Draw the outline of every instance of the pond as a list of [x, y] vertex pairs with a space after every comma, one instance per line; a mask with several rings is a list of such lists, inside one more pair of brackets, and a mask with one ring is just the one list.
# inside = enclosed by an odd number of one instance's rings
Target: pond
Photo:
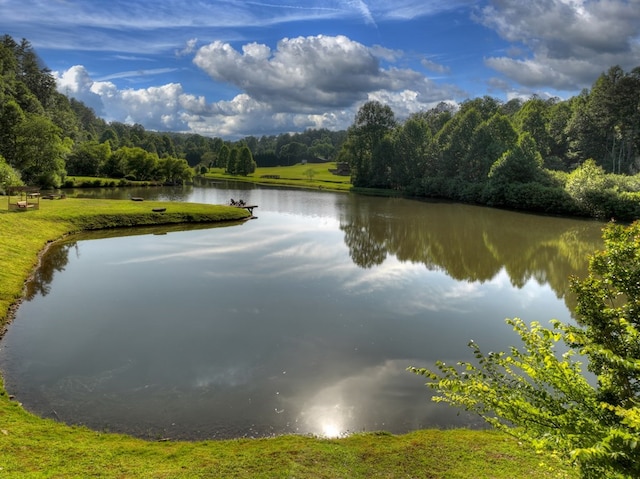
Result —
[[221, 204], [233, 198], [257, 205], [256, 219], [228, 227], [159, 227], [74, 236], [50, 248], [0, 346], [0, 365], [7, 390], [31, 412], [71, 424], [84, 424], [96, 430], [122, 432], [145, 438], [198, 439], [269, 436], [290, 433], [336, 437], [354, 432], [384, 430], [395, 434], [430, 427], [483, 427], [482, 421], [445, 405], [433, 404], [423, 379], [406, 371], [407, 366], [431, 366], [437, 360], [452, 362], [471, 358], [467, 342], [473, 338], [484, 350], [504, 350], [519, 340], [503, 319], [516, 316], [528, 321], [571, 320], [572, 300], [568, 292], [569, 275], [586, 276], [587, 255], [601, 247], [601, 223], [531, 215], [464, 205], [219, 183], [178, 189], [93, 191], [88, 194]]

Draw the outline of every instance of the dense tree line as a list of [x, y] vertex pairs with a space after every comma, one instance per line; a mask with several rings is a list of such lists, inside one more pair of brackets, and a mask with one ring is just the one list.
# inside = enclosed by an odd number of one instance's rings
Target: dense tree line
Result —
[[346, 136], [345, 130], [336, 132], [325, 129], [309, 129], [303, 132], [291, 134], [287, 133], [276, 136], [249, 137], [242, 139], [251, 150], [258, 165], [263, 167], [276, 166], [290, 166], [304, 161], [313, 162], [319, 162], [335, 159]]
[[591, 90], [565, 101], [534, 97], [526, 101], [514, 100], [504, 103], [488, 96], [466, 101], [458, 109], [443, 103], [431, 110], [419, 113], [400, 123], [390, 108], [377, 102], [368, 102], [359, 109], [338, 158], [350, 164], [354, 186], [392, 189], [416, 196], [445, 198], [488, 205], [544, 212], [634, 219], [639, 217], [640, 163], [640, 66], [627, 74], [615, 66], [598, 78]]
[[193, 173], [185, 158], [191, 149], [187, 137], [184, 142], [184, 154], [180, 156], [171, 135], [146, 132], [140, 125], [109, 124], [97, 117], [94, 112], [79, 102], [57, 92], [54, 78], [48, 68], [44, 67], [28, 41], [17, 42], [7, 34], [0, 39], [0, 173], [0, 190], [21, 182], [47, 187], [60, 187], [68, 175], [105, 176], [168, 183], [180, 183], [191, 178]]
[[626, 220], [640, 218], [640, 154], [640, 67], [626, 73], [616, 66], [601, 75], [590, 89], [566, 101], [534, 97], [526, 101], [514, 99], [505, 103], [490, 97], [471, 99], [457, 107], [444, 103], [399, 123], [390, 107], [371, 101], [362, 106], [348, 131], [333, 132], [325, 129], [310, 129], [300, 133], [246, 138], [234, 142], [194, 134], [148, 131], [141, 126], [105, 121], [83, 104], [57, 92], [51, 71], [44, 67], [27, 40], [17, 42], [7, 35], [0, 39], [0, 190], [19, 182], [47, 187], [63, 186], [66, 176], [99, 176], [178, 184], [211, 167], [224, 168], [229, 174], [250, 175], [257, 166], [285, 166], [307, 161], [336, 160], [349, 163], [355, 187], [392, 189], [412, 196], [431, 197], [539, 212], [602, 217]]

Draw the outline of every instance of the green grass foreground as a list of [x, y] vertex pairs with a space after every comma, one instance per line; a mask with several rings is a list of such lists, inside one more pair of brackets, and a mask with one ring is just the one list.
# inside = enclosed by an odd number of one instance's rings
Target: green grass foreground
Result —
[[[419, 431], [399, 436], [381, 433], [364, 433], [338, 439], [324, 439], [301, 436], [285, 436], [266, 439], [243, 439], [223, 441], [174, 442], [150, 442], [123, 435], [92, 431], [84, 427], [70, 426], [34, 416], [9, 397], [0, 378], [0, 478], [324, 478], [458, 478], [463, 479], [574, 478], [575, 472], [565, 469], [551, 458], [538, 456], [509, 437], [493, 431], [433, 430]], [[245, 210], [223, 206], [85, 199], [41, 200], [39, 210], [7, 212], [7, 197], [0, 197], [0, 326], [6, 323], [11, 306], [21, 297], [24, 283], [37, 264], [39, 254], [48, 243], [69, 233], [83, 230], [170, 223], [237, 221], [246, 217]], [[166, 213], [152, 213], [154, 207], [167, 207]]]

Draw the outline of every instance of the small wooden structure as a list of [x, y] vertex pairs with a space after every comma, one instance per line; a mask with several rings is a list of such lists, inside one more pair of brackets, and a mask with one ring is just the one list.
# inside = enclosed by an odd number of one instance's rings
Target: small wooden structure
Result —
[[253, 209], [259, 207], [256, 205], [240, 205], [242, 206], [237, 206], [237, 207], [246, 209], [252, 216], [253, 214]]
[[246, 204], [244, 200], [235, 201], [234, 199], [231, 199], [229, 204], [232, 206], [239, 208], [243, 208], [246, 209], [253, 217], [253, 209], [259, 207], [256, 205], [250, 205]]
[[42, 194], [40, 198], [50, 200], [59, 199], [65, 199], [67, 194], [63, 193], [45, 193], [47, 194]]
[[8, 209], [16, 211], [26, 211], [30, 209], [39, 209], [40, 199], [40, 190], [38, 187], [20, 186], [12, 186], [7, 187], [8, 201]]

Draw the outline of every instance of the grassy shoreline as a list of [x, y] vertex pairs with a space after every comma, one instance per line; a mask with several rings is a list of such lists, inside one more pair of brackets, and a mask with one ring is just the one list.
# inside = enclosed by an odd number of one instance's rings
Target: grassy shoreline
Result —
[[335, 162], [316, 164], [298, 164], [290, 166], [274, 167], [258, 167], [254, 173], [246, 176], [230, 175], [226, 173], [223, 168], [211, 168], [203, 177], [207, 179], [226, 180], [246, 182], [269, 186], [282, 186], [309, 189], [317, 189], [338, 192], [347, 192], [352, 190], [352, 185], [349, 176], [341, 176], [335, 175], [329, 171], [336, 168]]
[[[425, 430], [397, 436], [383, 433], [364, 433], [338, 439], [322, 439], [303, 436], [284, 436], [266, 439], [243, 439], [224, 441], [171, 442], [150, 442], [123, 435], [94, 431], [78, 426], [69, 426], [35, 416], [27, 411], [7, 393], [0, 377], [0, 477], [49, 478], [95, 477], [118, 478], [193, 478], [204, 477], [271, 478], [278, 477], [321, 478], [417, 477], [428, 478], [541, 478], [576, 477], [573, 471], [565, 470], [551, 458], [540, 457], [503, 434], [491, 431], [450, 430]], [[83, 199], [41, 200], [39, 211], [7, 212], [7, 197], [0, 197], [0, 326], [5, 325], [12, 309], [21, 299], [25, 282], [38, 263], [39, 256], [49, 243], [68, 234], [85, 230], [164, 224], [241, 222], [249, 215], [245, 210], [224, 206], [178, 203]], [[167, 207], [165, 213], [153, 213], [152, 208]], [[545, 467], [538, 466], [541, 461], [548, 463]]]

